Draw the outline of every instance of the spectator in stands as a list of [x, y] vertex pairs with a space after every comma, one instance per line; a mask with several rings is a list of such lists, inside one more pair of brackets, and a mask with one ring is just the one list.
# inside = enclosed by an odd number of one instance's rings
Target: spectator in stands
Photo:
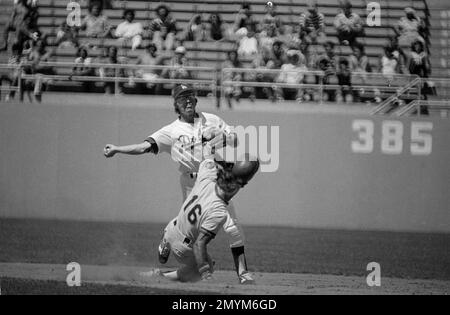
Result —
[[[226, 86], [224, 90], [225, 95], [229, 108], [232, 108], [232, 99], [234, 98], [236, 102], [239, 102], [240, 98], [242, 94], [242, 88], [239, 86]], [[222, 64], [222, 69], [229, 68], [243, 68], [243, 66], [239, 59], [237, 51], [230, 51], [227, 55], [227, 60]], [[242, 73], [229, 71], [224, 73], [224, 81], [242, 81], [243, 78]]]
[[[173, 67], [173, 69], [165, 69], [162, 74], [163, 78], [178, 79], [192, 79], [192, 75], [190, 71], [185, 68], [190, 66], [186, 54], [187, 52], [185, 47], [180, 46], [175, 49], [175, 55], [169, 63], [169, 66]], [[174, 84], [167, 87], [169, 88], [173, 88]]]
[[[72, 71], [72, 76], [91, 76], [91, 77], [95, 76], [95, 69], [90, 66], [92, 63], [92, 59], [88, 53], [87, 47], [82, 46], [77, 49], [77, 57], [74, 62], [76, 65]], [[84, 92], [89, 92], [93, 91], [95, 86], [94, 81], [82, 81], [82, 88]]]
[[[283, 64], [287, 63], [287, 58], [283, 46], [284, 43], [280, 40], [276, 40], [273, 44], [272, 53], [268, 60], [265, 60], [265, 68], [271, 70], [280, 70]], [[275, 101], [276, 97], [272, 88], [263, 88], [264, 93], [270, 100]], [[274, 82], [279, 75], [273, 74], [265, 74], [263, 81], [268, 82]]]
[[[99, 63], [108, 64], [116, 64], [118, 65], [127, 63], [127, 59], [124, 57], [119, 57], [117, 47], [113, 46], [105, 47], [104, 55], [101, 59]], [[113, 78], [117, 76], [117, 77], [122, 78], [127, 76], [125, 69], [120, 69], [116, 70], [115, 68], [107, 67], [102, 67], [98, 69], [98, 74], [101, 79]], [[102, 83], [106, 94], [111, 94], [115, 93], [115, 81], [104, 81]], [[122, 93], [123, 84], [119, 82], [119, 88], [117, 93]]]
[[325, 71], [326, 72], [335, 74], [338, 70], [339, 64], [339, 58], [336, 54], [335, 47], [335, 43], [331, 41], [327, 41], [323, 46], [325, 50], [325, 54], [320, 57], [320, 60], [324, 58], [328, 60], [327, 64], [328, 66]]
[[75, 26], [70, 26], [66, 23], [68, 22], [63, 22], [60, 27], [58, 31], [56, 36], [55, 45], [61, 47], [78, 47], [79, 45], [78, 35], [79, 33], [78, 28]]
[[261, 30], [267, 30], [269, 26], [274, 26], [279, 33], [282, 34], [283, 32], [283, 27], [281, 19], [277, 14], [276, 9], [276, 5], [272, 2], [269, 1], [266, 5], [265, 8], [266, 13], [263, 19], [263, 24], [262, 22], [263, 29]]
[[284, 31], [283, 34], [278, 37], [284, 42], [287, 47], [294, 49], [299, 49], [300, 45], [301, 45], [302, 41], [300, 34], [300, 29], [299, 25], [292, 26], [290, 25], [286, 25], [283, 27]]
[[354, 98], [353, 99], [352, 82], [352, 78], [350, 64], [349, 60], [342, 56], [339, 60], [339, 65], [337, 74], [338, 82], [341, 88], [337, 92], [337, 102], [340, 103], [344, 102], [348, 103], [352, 103]]
[[[283, 42], [280, 40], [275, 40], [272, 45], [271, 50], [267, 53], [261, 53], [254, 57], [251, 67], [256, 71], [250, 72], [245, 74], [244, 81], [255, 82], [274, 82], [278, 76], [278, 74], [269, 73], [263, 72], [258, 72], [258, 70], [279, 70], [286, 61], [285, 53], [283, 47]], [[272, 101], [276, 100], [274, 92], [272, 88], [267, 88], [249, 87], [244, 89], [250, 93], [250, 98], [253, 102], [258, 95], [262, 94], [268, 98]]]
[[338, 37], [341, 44], [353, 46], [358, 36], [363, 36], [364, 32], [364, 23], [360, 16], [352, 12], [352, 3], [348, 0], [344, 0], [341, 4], [342, 12], [337, 15], [334, 22], [334, 25], [337, 31]]
[[161, 5], [156, 8], [156, 13], [157, 17], [151, 22], [150, 28], [153, 35], [153, 41], [157, 47], [158, 51], [162, 52], [166, 50], [169, 51], [173, 50], [175, 43], [175, 38], [177, 31], [177, 27], [175, 19], [171, 16], [170, 11], [168, 7], [164, 5]]
[[397, 25], [394, 28], [395, 31], [398, 37], [399, 45], [402, 47], [410, 47], [412, 43], [419, 39], [426, 43], [423, 36], [426, 28], [425, 22], [417, 15], [416, 11], [412, 8], [409, 7], [405, 9], [405, 16], [401, 18]]
[[233, 27], [235, 35], [238, 39], [239, 39], [246, 35], [249, 30], [252, 29], [255, 33], [256, 31], [257, 30], [253, 28], [256, 26], [256, 21], [253, 20], [250, 4], [244, 2], [241, 9], [238, 13], [235, 19], [234, 27]]
[[138, 22], [134, 22], [135, 16], [135, 11], [131, 9], [125, 9], [123, 15], [124, 22], [120, 23], [116, 29], [114, 34], [116, 38], [119, 38], [119, 41], [122, 43], [130, 41], [132, 50], [135, 50], [141, 45], [143, 29], [142, 24]]
[[406, 69], [407, 58], [407, 54], [404, 49], [400, 46], [398, 41], [398, 37], [394, 36], [391, 36], [388, 41], [387, 47], [388, 46], [392, 49], [394, 56], [398, 59], [399, 63], [399, 73], [405, 74], [409, 73], [407, 67]]
[[200, 14], [195, 14], [192, 18], [188, 26], [187, 32], [185, 36], [184, 37], [186, 41], [201, 41], [205, 40], [206, 36], [206, 31], [205, 26], [202, 19], [202, 15]]
[[[369, 58], [366, 54], [364, 45], [358, 42], [356, 42], [352, 49], [352, 53], [349, 58], [349, 66], [352, 73], [352, 80], [362, 85], [365, 85], [367, 80], [367, 73], [372, 72], [372, 68], [369, 62]], [[361, 95], [365, 93], [365, 89], [361, 89], [358, 91], [354, 91], [353, 94], [355, 101], [358, 101]]]
[[370, 65], [368, 56], [366, 54], [364, 45], [358, 42], [355, 42], [355, 44], [352, 48], [352, 53], [350, 56], [350, 68], [352, 72], [364, 73], [371, 72], [371, 65]]
[[[5, 80], [12, 87], [18, 87], [19, 74], [21, 70], [18, 68], [13, 69], [7, 69], [8, 73], [0, 75], [0, 82], [2, 85]], [[20, 43], [14, 43], [11, 48], [11, 55], [8, 61], [8, 66], [17, 66], [21, 65], [21, 61], [22, 51]], [[5, 101], [8, 101], [15, 96], [15, 91], [9, 91], [6, 95]], [[1, 99], [1, 88], [0, 90], [0, 101]]]
[[[158, 55], [156, 45], [153, 43], [151, 43], [146, 46], [145, 52], [139, 56], [137, 60], [136, 65], [150, 66], [158, 66], [163, 65], [166, 58], [162, 55]], [[146, 87], [150, 89], [156, 85], [154, 81], [160, 78], [161, 70], [153, 69], [139, 69], [135, 71], [135, 76], [143, 79], [147, 82]], [[160, 89], [160, 85], [158, 83], [158, 90]]]
[[107, 37], [111, 35], [111, 26], [109, 22], [107, 17], [103, 13], [102, 5], [100, 1], [95, 1], [90, 4], [88, 11], [88, 15], [84, 19], [81, 25], [81, 30], [84, 30], [87, 37], [98, 38], [103, 38]]
[[317, 69], [317, 61], [318, 57], [316, 49], [313, 48], [308, 40], [304, 40], [299, 44], [299, 48], [300, 52], [304, 55], [307, 68], [311, 71], [313, 71]]
[[14, 32], [13, 44], [18, 44], [22, 46], [27, 39], [37, 40], [39, 36], [37, 21], [39, 16], [37, 7], [35, 1], [27, 4], [27, 0], [19, 0], [14, 6], [13, 12], [9, 20], [6, 24], [2, 35], [3, 43], [0, 47], [0, 51], [7, 49], [8, 45], [8, 38], [10, 32]]
[[[339, 72], [339, 58], [335, 52], [335, 44], [331, 41], [327, 41], [324, 45], [325, 53], [318, 58], [317, 63], [317, 69], [324, 72], [323, 78], [317, 77], [317, 83], [320, 83], [321, 79], [323, 85], [330, 85], [338, 83], [337, 73]], [[324, 89], [324, 101], [336, 101], [336, 90], [331, 88], [327, 89]]]
[[[416, 38], [416, 41], [412, 43], [411, 47], [411, 51], [407, 63], [407, 67], [410, 73], [410, 74], [418, 76], [425, 79], [430, 77], [431, 71], [431, 65], [428, 54], [425, 50], [425, 46], [422, 40]], [[434, 82], [426, 80], [424, 80], [421, 92], [422, 99], [427, 100], [429, 95], [436, 94]], [[420, 113], [423, 115], [428, 115], [429, 113], [428, 107], [422, 105], [420, 108]]]
[[[56, 73], [52, 67], [46, 65], [42, 65], [42, 62], [48, 62], [54, 51], [47, 51], [47, 41], [45, 37], [37, 40], [35, 45], [32, 49], [31, 53], [28, 55], [28, 59], [29, 65], [24, 68], [25, 73], [35, 75], [34, 84], [34, 95], [36, 100], [40, 103], [42, 96], [42, 92], [52, 80], [45, 77], [47, 75], [53, 75]], [[27, 85], [28, 85], [32, 82], [28, 82]]]
[[396, 52], [392, 46], [388, 45], [384, 47], [384, 54], [380, 57], [378, 65], [378, 72], [383, 74], [387, 78], [391, 80], [393, 79], [393, 75], [401, 73], [400, 72], [400, 64], [399, 59], [398, 52]]
[[273, 44], [272, 55], [266, 64], [267, 69], [281, 69], [281, 66], [285, 63], [287, 59], [286, 54], [283, 47], [284, 43], [280, 40], [276, 40]]
[[[300, 84], [304, 83], [305, 74], [308, 70], [306, 66], [306, 62], [305, 58], [302, 53], [298, 50], [287, 50], [287, 62], [282, 65], [280, 74], [276, 80], [277, 83], [292, 84]], [[275, 92], [277, 100], [283, 100], [286, 98], [295, 98], [299, 102], [303, 102], [303, 89], [299, 88], [276, 88]]]
[[211, 14], [208, 20], [208, 24], [206, 26], [207, 30], [206, 32], [206, 36], [209, 40], [213, 40], [218, 41], [223, 39], [226, 33], [226, 28], [221, 17], [219, 13], [215, 13]]
[[273, 48], [273, 44], [278, 38], [279, 33], [278, 32], [275, 25], [272, 24], [267, 27], [267, 29], [262, 32], [261, 33], [259, 37], [259, 45], [261, 52], [264, 56], [270, 56], [272, 53]]
[[253, 57], [257, 54], [259, 53], [258, 41], [257, 40], [253, 28], [250, 28], [246, 35], [239, 41], [238, 53], [241, 59], [242, 58], [249, 58]]
[[300, 26], [300, 37], [302, 40], [306, 40], [313, 44], [322, 43], [326, 41], [325, 28], [325, 18], [323, 14], [319, 13], [318, 9], [317, 0], [310, 0], [308, 3], [307, 12], [300, 15], [299, 28]]
[[411, 45], [411, 51], [409, 56], [408, 61], [407, 67], [410, 73], [410, 74], [417, 75], [420, 77], [425, 78], [429, 77], [431, 70], [431, 66], [429, 58], [427, 53], [425, 50], [425, 46], [422, 40], [416, 39]]

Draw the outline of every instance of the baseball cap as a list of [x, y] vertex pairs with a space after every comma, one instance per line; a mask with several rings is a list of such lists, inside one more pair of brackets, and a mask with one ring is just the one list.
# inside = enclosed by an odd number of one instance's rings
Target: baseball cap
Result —
[[175, 100], [181, 96], [188, 95], [194, 95], [195, 93], [194, 89], [191, 87], [187, 85], [182, 84], [177, 86], [172, 90], [172, 95]]

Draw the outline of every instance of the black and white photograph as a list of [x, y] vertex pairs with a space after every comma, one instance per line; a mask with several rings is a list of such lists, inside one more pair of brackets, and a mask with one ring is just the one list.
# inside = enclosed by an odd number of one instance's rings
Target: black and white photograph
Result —
[[276, 313], [286, 309], [298, 295], [450, 295], [450, 2], [435, 0], [244, 0], [0, 0], [0, 297], [10, 295], [157, 295], [163, 310], [181, 312], [261, 311]]

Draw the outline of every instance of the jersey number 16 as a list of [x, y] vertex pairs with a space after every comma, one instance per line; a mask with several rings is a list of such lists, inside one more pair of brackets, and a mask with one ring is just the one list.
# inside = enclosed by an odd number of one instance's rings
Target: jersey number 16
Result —
[[[197, 216], [200, 216], [202, 212], [202, 208], [200, 204], [197, 204], [193, 206], [188, 213], [188, 220], [192, 225], [196, 224], [197, 220]], [[198, 199], [198, 195], [194, 195], [184, 208], [184, 212], [186, 212], [191, 205]]]

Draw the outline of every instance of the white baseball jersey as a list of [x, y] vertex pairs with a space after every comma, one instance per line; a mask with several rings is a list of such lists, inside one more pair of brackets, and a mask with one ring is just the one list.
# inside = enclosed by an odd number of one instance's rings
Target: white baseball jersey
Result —
[[201, 231], [215, 236], [219, 230], [226, 222], [228, 215], [227, 209], [228, 203], [217, 196], [216, 189], [217, 168], [215, 162], [210, 159], [205, 159], [200, 165], [197, 180], [190, 194], [185, 201], [178, 215], [176, 226], [182, 234], [194, 243]]
[[[195, 119], [194, 124], [184, 122], [179, 119], [164, 127], [152, 134], [148, 139], [152, 138], [158, 146], [159, 152], [165, 152], [171, 154], [173, 159], [180, 164], [179, 170], [183, 173], [196, 173], [202, 160], [202, 153], [193, 150], [202, 150], [202, 133], [205, 128], [214, 126], [227, 134], [231, 134], [231, 127], [226, 124], [223, 120], [214, 114], [204, 113], [198, 113], [199, 117]], [[190, 152], [187, 157], [186, 152]]]

